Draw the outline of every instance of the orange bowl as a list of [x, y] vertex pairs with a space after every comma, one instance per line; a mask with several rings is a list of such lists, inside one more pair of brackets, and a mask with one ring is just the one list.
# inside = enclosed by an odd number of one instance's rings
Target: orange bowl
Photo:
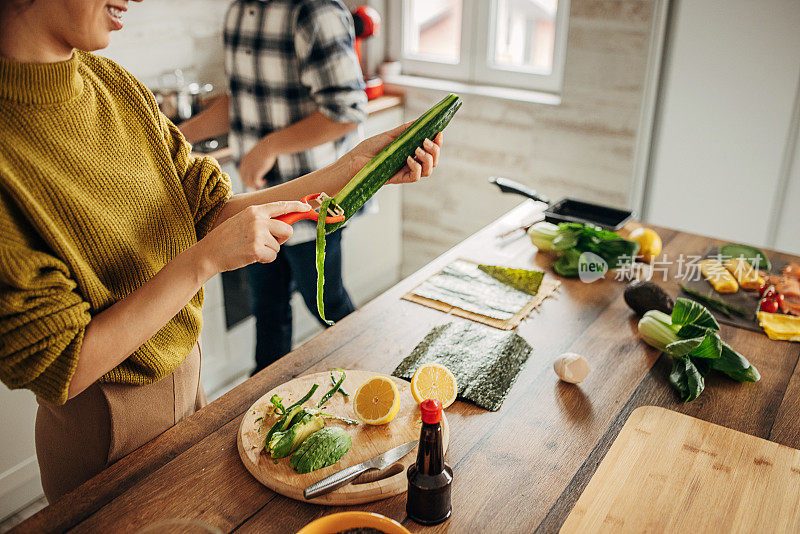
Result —
[[331, 514], [320, 518], [310, 523], [301, 529], [297, 534], [335, 534], [348, 529], [361, 528], [375, 528], [387, 534], [410, 534], [410, 532], [398, 522], [391, 519], [380, 514], [358, 511], [351, 511]]

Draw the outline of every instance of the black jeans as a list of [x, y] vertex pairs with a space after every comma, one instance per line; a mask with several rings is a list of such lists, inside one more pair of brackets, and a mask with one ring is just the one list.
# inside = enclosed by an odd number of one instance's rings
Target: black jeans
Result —
[[[326, 326], [318, 316], [316, 300], [316, 279], [315, 242], [311, 241], [291, 246], [282, 246], [275, 261], [266, 264], [256, 263], [246, 267], [247, 276], [251, 289], [252, 310], [256, 320], [256, 346], [255, 353], [256, 367], [253, 374], [266, 367], [292, 350], [292, 313], [290, 303], [292, 292], [297, 289], [314, 317]], [[326, 237], [326, 249], [324, 299], [326, 318], [337, 322], [356, 309], [342, 283], [341, 229]]]

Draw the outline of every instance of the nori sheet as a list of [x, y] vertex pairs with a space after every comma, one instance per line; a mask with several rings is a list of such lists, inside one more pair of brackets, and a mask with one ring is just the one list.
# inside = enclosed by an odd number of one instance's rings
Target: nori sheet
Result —
[[510, 319], [531, 300], [531, 294], [512, 287], [481, 270], [478, 264], [458, 260], [446, 266], [439, 274], [433, 276], [414, 289], [413, 293], [419, 296], [439, 301], [475, 313], [502, 320]]
[[482, 408], [492, 411], [499, 410], [525, 362], [529, 358], [532, 348], [524, 339], [514, 332], [501, 331], [472, 322], [465, 321], [448, 323], [433, 328], [406, 358], [394, 370], [392, 375], [409, 380], [420, 365], [433, 362], [446, 366], [456, 376], [459, 398], [473, 403]]
[[501, 282], [518, 290], [533, 296], [537, 294], [544, 276], [542, 271], [514, 268], [499, 266], [480, 264], [479, 269]]

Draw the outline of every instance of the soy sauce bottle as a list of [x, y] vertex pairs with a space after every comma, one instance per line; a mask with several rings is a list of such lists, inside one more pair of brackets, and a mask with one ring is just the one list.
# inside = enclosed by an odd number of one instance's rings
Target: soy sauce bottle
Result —
[[444, 462], [444, 456], [441, 425], [442, 407], [441, 401], [430, 399], [423, 401], [420, 405], [423, 420], [416, 463], [410, 466], [407, 471], [408, 487], [406, 512], [408, 516], [418, 524], [431, 525], [441, 523], [451, 516], [451, 485], [453, 478], [452, 468]]

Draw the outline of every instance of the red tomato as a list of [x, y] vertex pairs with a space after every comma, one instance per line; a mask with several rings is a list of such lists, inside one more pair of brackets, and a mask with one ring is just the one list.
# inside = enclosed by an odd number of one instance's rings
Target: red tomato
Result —
[[761, 312], [762, 311], [769, 313], [776, 313], [779, 308], [779, 304], [777, 299], [771, 298], [763, 299], [762, 300], [759, 308]]
[[759, 289], [759, 296], [762, 298], [769, 298], [775, 295], [776, 291], [774, 285], [768, 284], [763, 284]]

